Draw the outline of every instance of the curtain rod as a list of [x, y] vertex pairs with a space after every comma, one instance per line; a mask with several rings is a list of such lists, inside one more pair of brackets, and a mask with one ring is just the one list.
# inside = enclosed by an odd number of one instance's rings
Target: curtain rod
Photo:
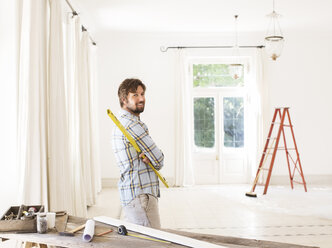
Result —
[[[234, 46], [185, 46], [169, 47], [162, 47], [164, 46], [160, 47], [160, 51], [163, 52], [167, 52], [169, 48], [170, 49], [186, 49], [207, 48], [234, 48]], [[239, 46], [239, 48], [257, 48], [261, 49], [265, 47], [264, 45], [259, 45], [257, 46]]]
[[[72, 11], [73, 16], [77, 15], [78, 17], [78, 14], [72, 6], [70, 2], [68, 1], [70, 0], [65, 0], [68, 5]], [[95, 41], [91, 38], [90, 34], [89, 33], [89, 37], [93, 45], [97, 45]], [[82, 24], [82, 32], [88, 31], [87, 30]]]

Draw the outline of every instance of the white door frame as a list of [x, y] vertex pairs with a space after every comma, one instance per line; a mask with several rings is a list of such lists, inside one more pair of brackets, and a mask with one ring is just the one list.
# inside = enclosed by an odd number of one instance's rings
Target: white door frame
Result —
[[[247, 138], [246, 117], [248, 112], [248, 105], [247, 101], [248, 97], [248, 87], [246, 82], [244, 88], [231, 88], [227, 87], [221, 88], [200, 88], [199, 90], [192, 88], [193, 79], [193, 75], [192, 71], [193, 65], [198, 63], [205, 64], [228, 63], [232, 60], [228, 57], [220, 57], [216, 58], [197, 58], [189, 59], [188, 62], [189, 69], [188, 82], [190, 84], [191, 94], [191, 103], [189, 104], [191, 113], [191, 133], [193, 138], [194, 136], [194, 127], [193, 122], [194, 118], [193, 103], [193, 99], [196, 97], [214, 97], [215, 101], [215, 147], [209, 151], [208, 148], [205, 153], [201, 150], [198, 150], [194, 143], [194, 138], [192, 140], [192, 157], [194, 172], [199, 173], [204, 170], [206, 165], [202, 167], [201, 171], [197, 171], [197, 163], [203, 162], [206, 163], [208, 168], [214, 168], [213, 178], [211, 177], [209, 181], [205, 178], [200, 181], [195, 175], [195, 180], [197, 184], [209, 184], [232, 183], [246, 183], [246, 181], [250, 172], [247, 167]], [[245, 139], [243, 148], [225, 148], [223, 145], [223, 137], [224, 133], [222, 120], [223, 118], [223, 98], [240, 96], [244, 97], [245, 116], [244, 117]], [[249, 58], [245, 58], [243, 61], [245, 66], [245, 73], [248, 74]], [[229, 170], [229, 168], [235, 168], [237, 165], [237, 170], [242, 169], [242, 175], [237, 175], [236, 170]]]

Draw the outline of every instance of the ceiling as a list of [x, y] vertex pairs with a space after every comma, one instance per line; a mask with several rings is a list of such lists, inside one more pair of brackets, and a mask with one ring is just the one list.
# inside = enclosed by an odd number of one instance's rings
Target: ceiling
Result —
[[[266, 15], [272, 12], [273, 6], [273, 0], [70, 0], [75, 9], [80, 13], [84, 25], [93, 32], [102, 30], [138, 32], [232, 32], [234, 29], [234, 14], [239, 15], [238, 22], [238, 32], [266, 31], [268, 23]], [[332, 0], [275, 0], [275, 11], [282, 15], [280, 23], [282, 29], [300, 29], [313, 30], [322, 29], [328, 31], [332, 31], [331, 18]]]

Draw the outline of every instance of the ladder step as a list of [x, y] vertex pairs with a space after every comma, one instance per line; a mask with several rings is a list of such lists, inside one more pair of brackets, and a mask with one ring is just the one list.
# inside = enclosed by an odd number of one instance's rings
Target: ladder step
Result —
[[259, 168], [259, 170], [263, 170], [268, 171], [270, 169], [264, 168]]
[[[286, 150], [286, 148], [284, 147], [281, 147], [277, 148], [277, 150]], [[297, 150], [294, 148], [287, 148], [287, 150]], [[267, 148], [267, 150], [272, 150], [276, 148], [273, 147], [271, 148]], [[265, 152], [263, 152], [263, 154], [268, 154]]]
[[[293, 125], [285, 124], [282, 125], [285, 127], [293, 127]], [[279, 122], [271, 122], [274, 124], [282, 124]]]
[[303, 182], [299, 182], [294, 180], [291, 180], [295, 183], [300, 184], [305, 184]]
[[[263, 154], [268, 155], [274, 155], [271, 153], [267, 152], [263, 152]], [[286, 150], [285, 148], [277, 148], [277, 150]], [[294, 149], [296, 148], [291, 149], [287, 148], [287, 150], [296, 150]], [[270, 150], [273, 148], [269, 149]]]

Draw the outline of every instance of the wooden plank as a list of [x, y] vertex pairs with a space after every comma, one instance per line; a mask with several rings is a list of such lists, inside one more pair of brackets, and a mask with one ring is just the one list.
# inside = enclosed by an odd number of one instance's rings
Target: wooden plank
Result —
[[184, 246], [176, 244], [166, 244], [154, 241], [151, 241], [139, 238], [128, 236], [119, 235], [119, 234], [115, 232], [111, 232], [108, 236], [96, 237], [95, 236], [91, 242], [84, 242], [82, 239], [82, 234], [77, 234], [73, 237], [60, 236], [56, 233], [38, 234], [6, 234], [0, 233], [0, 236], [4, 236], [8, 238], [18, 240], [32, 242], [30, 243], [46, 244], [49, 246], [55, 246], [71, 248], [135, 248], [139, 247], [150, 248], [184, 248]]
[[55, 227], [58, 232], [64, 232], [66, 229], [66, 227], [68, 219], [68, 215], [67, 214], [60, 216], [56, 216], [56, 220]]
[[247, 247], [253, 247], [258, 248], [256, 247], [265, 248], [317, 248], [319, 247], [301, 245], [271, 241], [253, 239], [233, 237], [231, 236], [224, 236], [208, 234], [194, 233], [188, 232], [169, 229], [167, 229], [164, 231], [175, 233], [181, 235], [190, 237], [196, 239], [214, 243], [217, 244], [229, 246], [233, 248], [236, 247], [242, 248]]
[[[76, 233], [74, 237], [59, 236], [55, 229], [49, 230], [47, 234], [29, 233], [23, 233], [19, 234], [9, 233], [0, 233], [0, 238], [5, 239], [15, 240], [18, 242], [28, 242], [48, 245], [48, 247], [53, 246], [73, 248], [135, 248], [139, 247], [150, 248], [184, 248], [185, 246], [173, 243], [167, 244], [142, 239], [128, 236], [119, 235], [115, 227], [110, 227], [110, 225], [96, 222], [96, 233], [100, 233], [110, 229], [114, 231], [100, 237], [96, 237], [89, 243], [82, 241], [82, 231], [78, 231], [81, 233]], [[212, 243], [227, 247], [238, 248], [268, 247], [269, 248], [318, 248], [316, 247], [290, 244], [277, 242], [248, 239], [215, 235], [186, 232], [174, 230], [163, 230], [167, 232], [170, 232], [195, 239]], [[67, 231], [85, 223], [87, 219], [71, 216], [69, 215]]]
[[29, 242], [24, 242], [23, 248], [32, 248], [33, 247], [33, 243]]
[[172, 242], [178, 244], [194, 248], [225, 248], [225, 246], [217, 245], [210, 243], [194, 239], [179, 235], [147, 227], [134, 224], [105, 216], [97, 216], [99, 217], [94, 217], [94, 220], [107, 224], [115, 226], [118, 226], [123, 225], [129, 230], [146, 235], [156, 238]]

